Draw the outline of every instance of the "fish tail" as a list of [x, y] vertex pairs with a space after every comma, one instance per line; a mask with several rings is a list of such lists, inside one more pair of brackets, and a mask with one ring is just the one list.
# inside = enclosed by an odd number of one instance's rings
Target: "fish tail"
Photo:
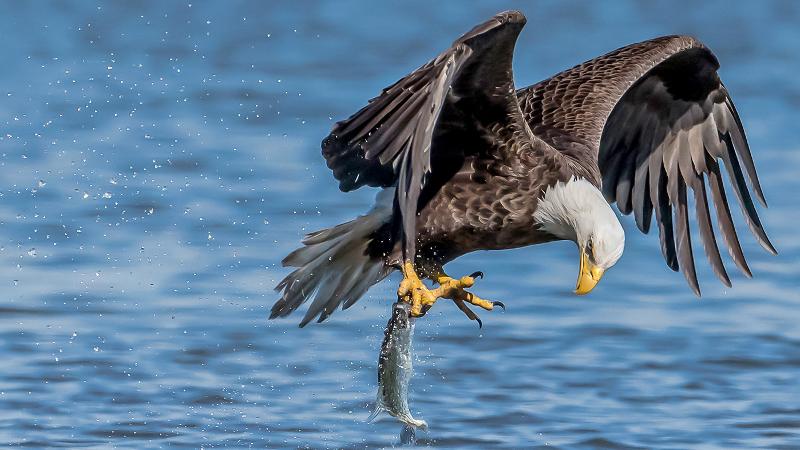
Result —
[[401, 430], [400, 437], [400, 444], [406, 446], [412, 445], [416, 445], [416, 427], [404, 424]]

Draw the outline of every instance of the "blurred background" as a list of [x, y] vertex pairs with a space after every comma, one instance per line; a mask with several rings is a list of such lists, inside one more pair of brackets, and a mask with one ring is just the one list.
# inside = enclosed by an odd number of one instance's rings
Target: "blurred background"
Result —
[[364, 424], [376, 389], [376, 358], [398, 279], [388, 279], [350, 310], [299, 330], [300, 315], [267, 322], [276, 282], [288, 272], [279, 263], [306, 232], [348, 220], [368, 209], [375, 191], [340, 194], [319, 153], [319, 143], [335, 121], [347, 117], [381, 89], [428, 60], [473, 25], [504, 9], [520, 8], [529, 19], [517, 45], [514, 73], [519, 87], [621, 46], [665, 34], [689, 33], [703, 40], [721, 59], [721, 75], [742, 115], [770, 206], [761, 217], [780, 255], [772, 258], [740, 227], [743, 244], [755, 277], [747, 280], [729, 264], [734, 286], [728, 290], [715, 279], [696, 247], [703, 298], [695, 298], [680, 275], [669, 271], [661, 258], [656, 235], [642, 236], [628, 219], [626, 255], [588, 298], [572, 296], [578, 257], [572, 243], [466, 256], [449, 266], [453, 273], [486, 272], [477, 293], [506, 302], [507, 312], [484, 313], [481, 331], [449, 303], [440, 303], [416, 328], [416, 375], [412, 382], [412, 411], [432, 424], [419, 443], [438, 447], [509, 448], [548, 446], [559, 448], [800, 448], [800, 241], [797, 237], [800, 157], [797, 129], [800, 118], [800, 4], [791, 1], [744, 4], [721, 2], [396, 2], [58, 2], [7, 2], [0, 20], [0, 354], [0, 446], [99, 448], [381, 447], [396, 444], [400, 425], [389, 419]]

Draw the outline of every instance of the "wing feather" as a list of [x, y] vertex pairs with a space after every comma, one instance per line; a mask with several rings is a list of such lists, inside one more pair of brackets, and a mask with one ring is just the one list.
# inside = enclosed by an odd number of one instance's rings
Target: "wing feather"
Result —
[[731, 282], [723, 263], [716, 241], [714, 230], [711, 223], [708, 201], [703, 175], [701, 173], [698, 178], [694, 179], [691, 187], [694, 193], [695, 203], [695, 212], [704, 250], [708, 258], [710, 264], [713, 270], [718, 277], [727, 287], [731, 287]]
[[649, 197], [645, 188], [648, 182], [649, 165], [645, 163], [645, 158], [641, 158], [637, 157], [637, 165], [634, 178], [634, 185], [632, 189], [632, 207], [637, 227], [644, 233], [648, 232], [651, 219], [652, 206], [649, 202]]
[[[672, 213], [667, 192], [667, 177], [663, 166], [658, 166], [657, 171], [658, 175], [655, 181], [651, 184], [651, 196], [653, 200], [657, 220], [659, 227], [659, 236], [662, 253], [669, 268], [675, 271], [679, 271], [678, 261], [673, 230]], [[654, 196], [652, 192], [655, 191]]]
[[701, 294], [697, 278], [691, 242], [691, 236], [689, 228], [688, 208], [687, 199], [686, 184], [682, 178], [678, 178], [676, 184], [676, 198], [672, 199], [676, 210], [677, 232], [677, 253], [680, 268], [693, 291], [699, 296]]
[[730, 279], [721, 258], [710, 216], [712, 204], [716, 212], [718, 228], [734, 262], [747, 277], [751, 276], [732, 218], [721, 171], [727, 174], [748, 228], [762, 247], [770, 253], [776, 253], [758, 216], [753, 196], [765, 207], [766, 203], [740, 117], [727, 90], [717, 75], [719, 64], [712, 52], [694, 38], [683, 36], [668, 36], [625, 47], [575, 67], [518, 93], [524, 114], [534, 134], [547, 141], [547, 137], [566, 135], [588, 144], [559, 149], [580, 164], [596, 164], [601, 175], [604, 195], [625, 215], [633, 213], [638, 229], [647, 233], [654, 210], [664, 259], [671, 269], [682, 271], [693, 291], [700, 296], [692, 247], [687, 190], [692, 190], [695, 205], [693, 209], [704, 251], [713, 270], [723, 284], [730, 286]]
[[729, 112], [735, 121], [736, 126], [731, 128], [731, 135], [734, 143], [744, 164], [754, 191], [762, 206], [766, 207], [767, 205], [758, 177], [753, 159], [751, 153], [738, 112], [735, 107], [729, 95], [727, 95], [727, 89], [725, 89], [726, 95], [724, 100]]
[[[476, 128], [499, 121], [518, 121], [520, 128], [526, 129], [520, 113], [513, 87], [512, 64], [513, 49], [518, 35], [525, 23], [525, 17], [515, 10], [499, 14], [474, 28], [455, 41], [452, 46], [432, 60], [387, 88], [353, 116], [336, 124], [330, 134], [322, 143], [322, 153], [344, 192], [366, 185], [387, 187], [397, 184], [396, 203], [402, 222], [403, 249], [407, 258], [415, 253], [416, 219], [421, 193], [433, 169], [432, 161], [463, 161], [464, 149], [437, 144], [437, 136], [460, 131], [460, 127]], [[458, 167], [439, 168], [445, 173], [455, 173]]]
[[709, 184], [712, 194], [713, 201], [717, 215], [719, 228], [721, 229], [724, 241], [728, 247], [730, 255], [734, 262], [747, 277], [751, 277], [752, 273], [745, 259], [733, 222], [726, 194], [717, 160], [709, 156], [707, 158]]
[[734, 152], [734, 147], [730, 135], [725, 135], [725, 140], [728, 152], [724, 154], [722, 159], [731, 179], [733, 188], [740, 205], [744, 212], [745, 221], [759, 243], [764, 249], [773, 254], [777, 254], [777, 252], [766, 235], [745, 182], [737, 156]]

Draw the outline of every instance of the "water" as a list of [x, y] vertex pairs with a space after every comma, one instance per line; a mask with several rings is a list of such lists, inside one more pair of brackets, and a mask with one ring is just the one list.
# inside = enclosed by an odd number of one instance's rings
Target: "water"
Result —
[[800, 304], [796, 277], [800, 269], [800, 242], [797, 238], [800, 149], [796, 140], [800, 103], [800, 7], [792, 2], [767, 2], [744, 6], [711, 2], [590, 4], [486, 2], [473, 5], [416, 1], [392, 6], [368, 3], [295, 1], [290, 3], [64, 2], [7, 4], [0, 21], [2, 68], [0, 72], [0, 286], [0, 446], [112, 448], [377, 447], [397, 444], [400, 426], [391, 419], [365, 424], [375, 392], [377, 355], [397, 278], [377, 286], [357, 306], [321, 324], [297, 329], [299, 317], [267, 322], [275, 283], [287, 273], [278, 263], [305, 232], [347, 220], [368, 208], [373, 192], [339, 193], [319, 154], [319, 142], [335, 121], [358, 109], [371, 96], [448, 45], [459, 34], [502, 8], [523, 8], [530, 20], [520, 39], [515, 64], [518, 85], [527, 85], [583, 60], [625, 44], [668, 33], [691, 33], [703, 39], [721, 57], [722, 73], [745, 122], [770, 206], [761, 216], [781, 256], [768, 256], [744, 233], [743, 242], [756, 278], [733, 275], [734, 289], [723, 289], [704, 265], [700, 272], [704, 297], [700, 300], [661, 262], [656, 236], [640, 236], [629, 219], [626, 254], [589, 298], [570, 296], [577, 268], [576, 250], [568, 242], [504, 252], [472, 254], [450, 265], [452, 273], [486, 272], [475, 292], [506, 303], [507, 312], [484, 313], [481, 331], [448, 302], [436, 306], [418, 325], [411, 411], [429, 420], [430, 432], [418, 434], [420, 444], [440, 447], [669, 448], [800, 448]]

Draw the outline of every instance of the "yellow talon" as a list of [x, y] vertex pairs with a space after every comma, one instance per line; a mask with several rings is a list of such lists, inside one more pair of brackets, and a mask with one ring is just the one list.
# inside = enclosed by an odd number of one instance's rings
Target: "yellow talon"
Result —
[[494, 302], [480, 298], [464, 289], [474, 286], [476, 276], [484, 277], [481, 272], [476, 272], [470, 275], [455, 279], [448, 276], [439, 268], [434, 275], [429, 277], [440, 285], [434, 289], [429, 289], [420, 279], [415, 270], [413, 263], [406, 261], [402, 269], [404, 277], [398, 288], [398, 298], [411, 304], [411, 315], [416, 318], [425, 314], [439, 298], [444, 298], [454, 300], [457, 306], [472, 320], [477, 320], [480, 326], [481, 321], [464, 303], [468, 303], [489, 311], [493, 310], [496, 305], [505, 308], [501, 302]]
[[436, 301], [438, 297], [429, 289], [424, 284], [417, 275], [412, 262], [407, 261], [403, 266], [403, 272], [404, 278], [401, 282], [398, 288], [398, 298], [401, 300], [411, 304], [411, 310], [410, 312], [413, 317], [420, 317], [425, 314]]

